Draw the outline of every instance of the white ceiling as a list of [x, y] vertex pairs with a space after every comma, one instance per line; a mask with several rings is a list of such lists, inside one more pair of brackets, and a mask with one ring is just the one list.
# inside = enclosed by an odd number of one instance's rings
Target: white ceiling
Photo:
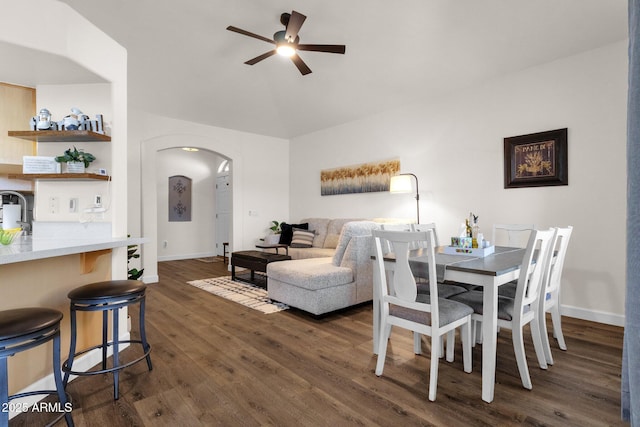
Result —
[[[350, 121], [418, 100], [429, 99], [519, 70], [603, 46], [627, 38], [627, 0], [406, 0], [399, 2], [384, 0], [268, 0], [134, 0], [63, 0], [128, 49], [129, 77], [128, 82], [130, 107], [162, 115], [205, 124], [283, 138], [290, 138]], [[225, 30], [230, 24], [271, 39], [274, 32], [283, 29], [279, 21], [280, 13], [295, 10], [308, 17], [299, 34], [302, 44], [346, 44], [346, 55], [302, 51], [300, 55], [314, 73], [303, 77], [289, 59], [273, 56], [251, 67], [243, 62], [271, 49], [271, 44]]]

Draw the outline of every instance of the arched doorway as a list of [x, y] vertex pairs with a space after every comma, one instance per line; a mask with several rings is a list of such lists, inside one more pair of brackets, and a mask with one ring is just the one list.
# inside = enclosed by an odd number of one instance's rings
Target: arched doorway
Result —
[[235, 246], [239, 247], [242, 240], [242, 231], [239, 213], [241, 212], [238, 195], [242, 190], [241, 172], [243, 167], [241, 155], [222, 141], [218, 141], [207, 136], [184, 134], [172, 134], [159, 136], [141, 141], [141, 202], [142, 236], [150, 240], [144, 244], [141, 256], [142, 266], [145, 270], [143, 280], [147, 283], [153, 283], [158, 281], [157, 265], [158, 259], [158, 247], [163, 244], [158, 239], [158, 199], [157, 182], [158, 154], [163, 150], [187, 146], [209, 151], [217, 154], [233, 163], [233, 168], [229, 178], [233, 184], [233, 189], [231, 197], [231, 219], [229, 241], [229, 252]]

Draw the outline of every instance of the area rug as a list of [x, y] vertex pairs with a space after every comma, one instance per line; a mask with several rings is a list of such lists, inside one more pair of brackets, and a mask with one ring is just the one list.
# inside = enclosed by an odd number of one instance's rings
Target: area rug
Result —
[[188, 282], [188, 284], [206, 291], [213, 294], [267, 314], [275, 313], [290, 308], [285, 304], [273, 301], [268, 298], [267, 290], [244, 282], [232, 281], [230, 276], [197, 280]]

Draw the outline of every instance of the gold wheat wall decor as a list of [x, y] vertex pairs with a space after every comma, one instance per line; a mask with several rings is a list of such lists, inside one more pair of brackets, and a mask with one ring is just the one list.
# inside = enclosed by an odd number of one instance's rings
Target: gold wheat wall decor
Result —
[[400, 169], [400, 159], [394, 159], [378, 162], [366, 163], [355, 165], [323, 170], [320, 172], [321, 184], [321, 196], [344, 194], [370, 192], [381, 192], [389, 190], [390, 177], [399, 173]]

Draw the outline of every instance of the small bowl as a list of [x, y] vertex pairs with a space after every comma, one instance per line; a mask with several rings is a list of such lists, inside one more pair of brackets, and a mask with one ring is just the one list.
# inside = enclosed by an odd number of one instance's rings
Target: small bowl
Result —
[[22, 232], [22, 229], [18, 227], [19, 228], [5, 229], [7, 230], [1, 229], [0, 230], [0, 244], [5, 245], [9, 245], [14, 241], [15, 237], [19, 236]]

